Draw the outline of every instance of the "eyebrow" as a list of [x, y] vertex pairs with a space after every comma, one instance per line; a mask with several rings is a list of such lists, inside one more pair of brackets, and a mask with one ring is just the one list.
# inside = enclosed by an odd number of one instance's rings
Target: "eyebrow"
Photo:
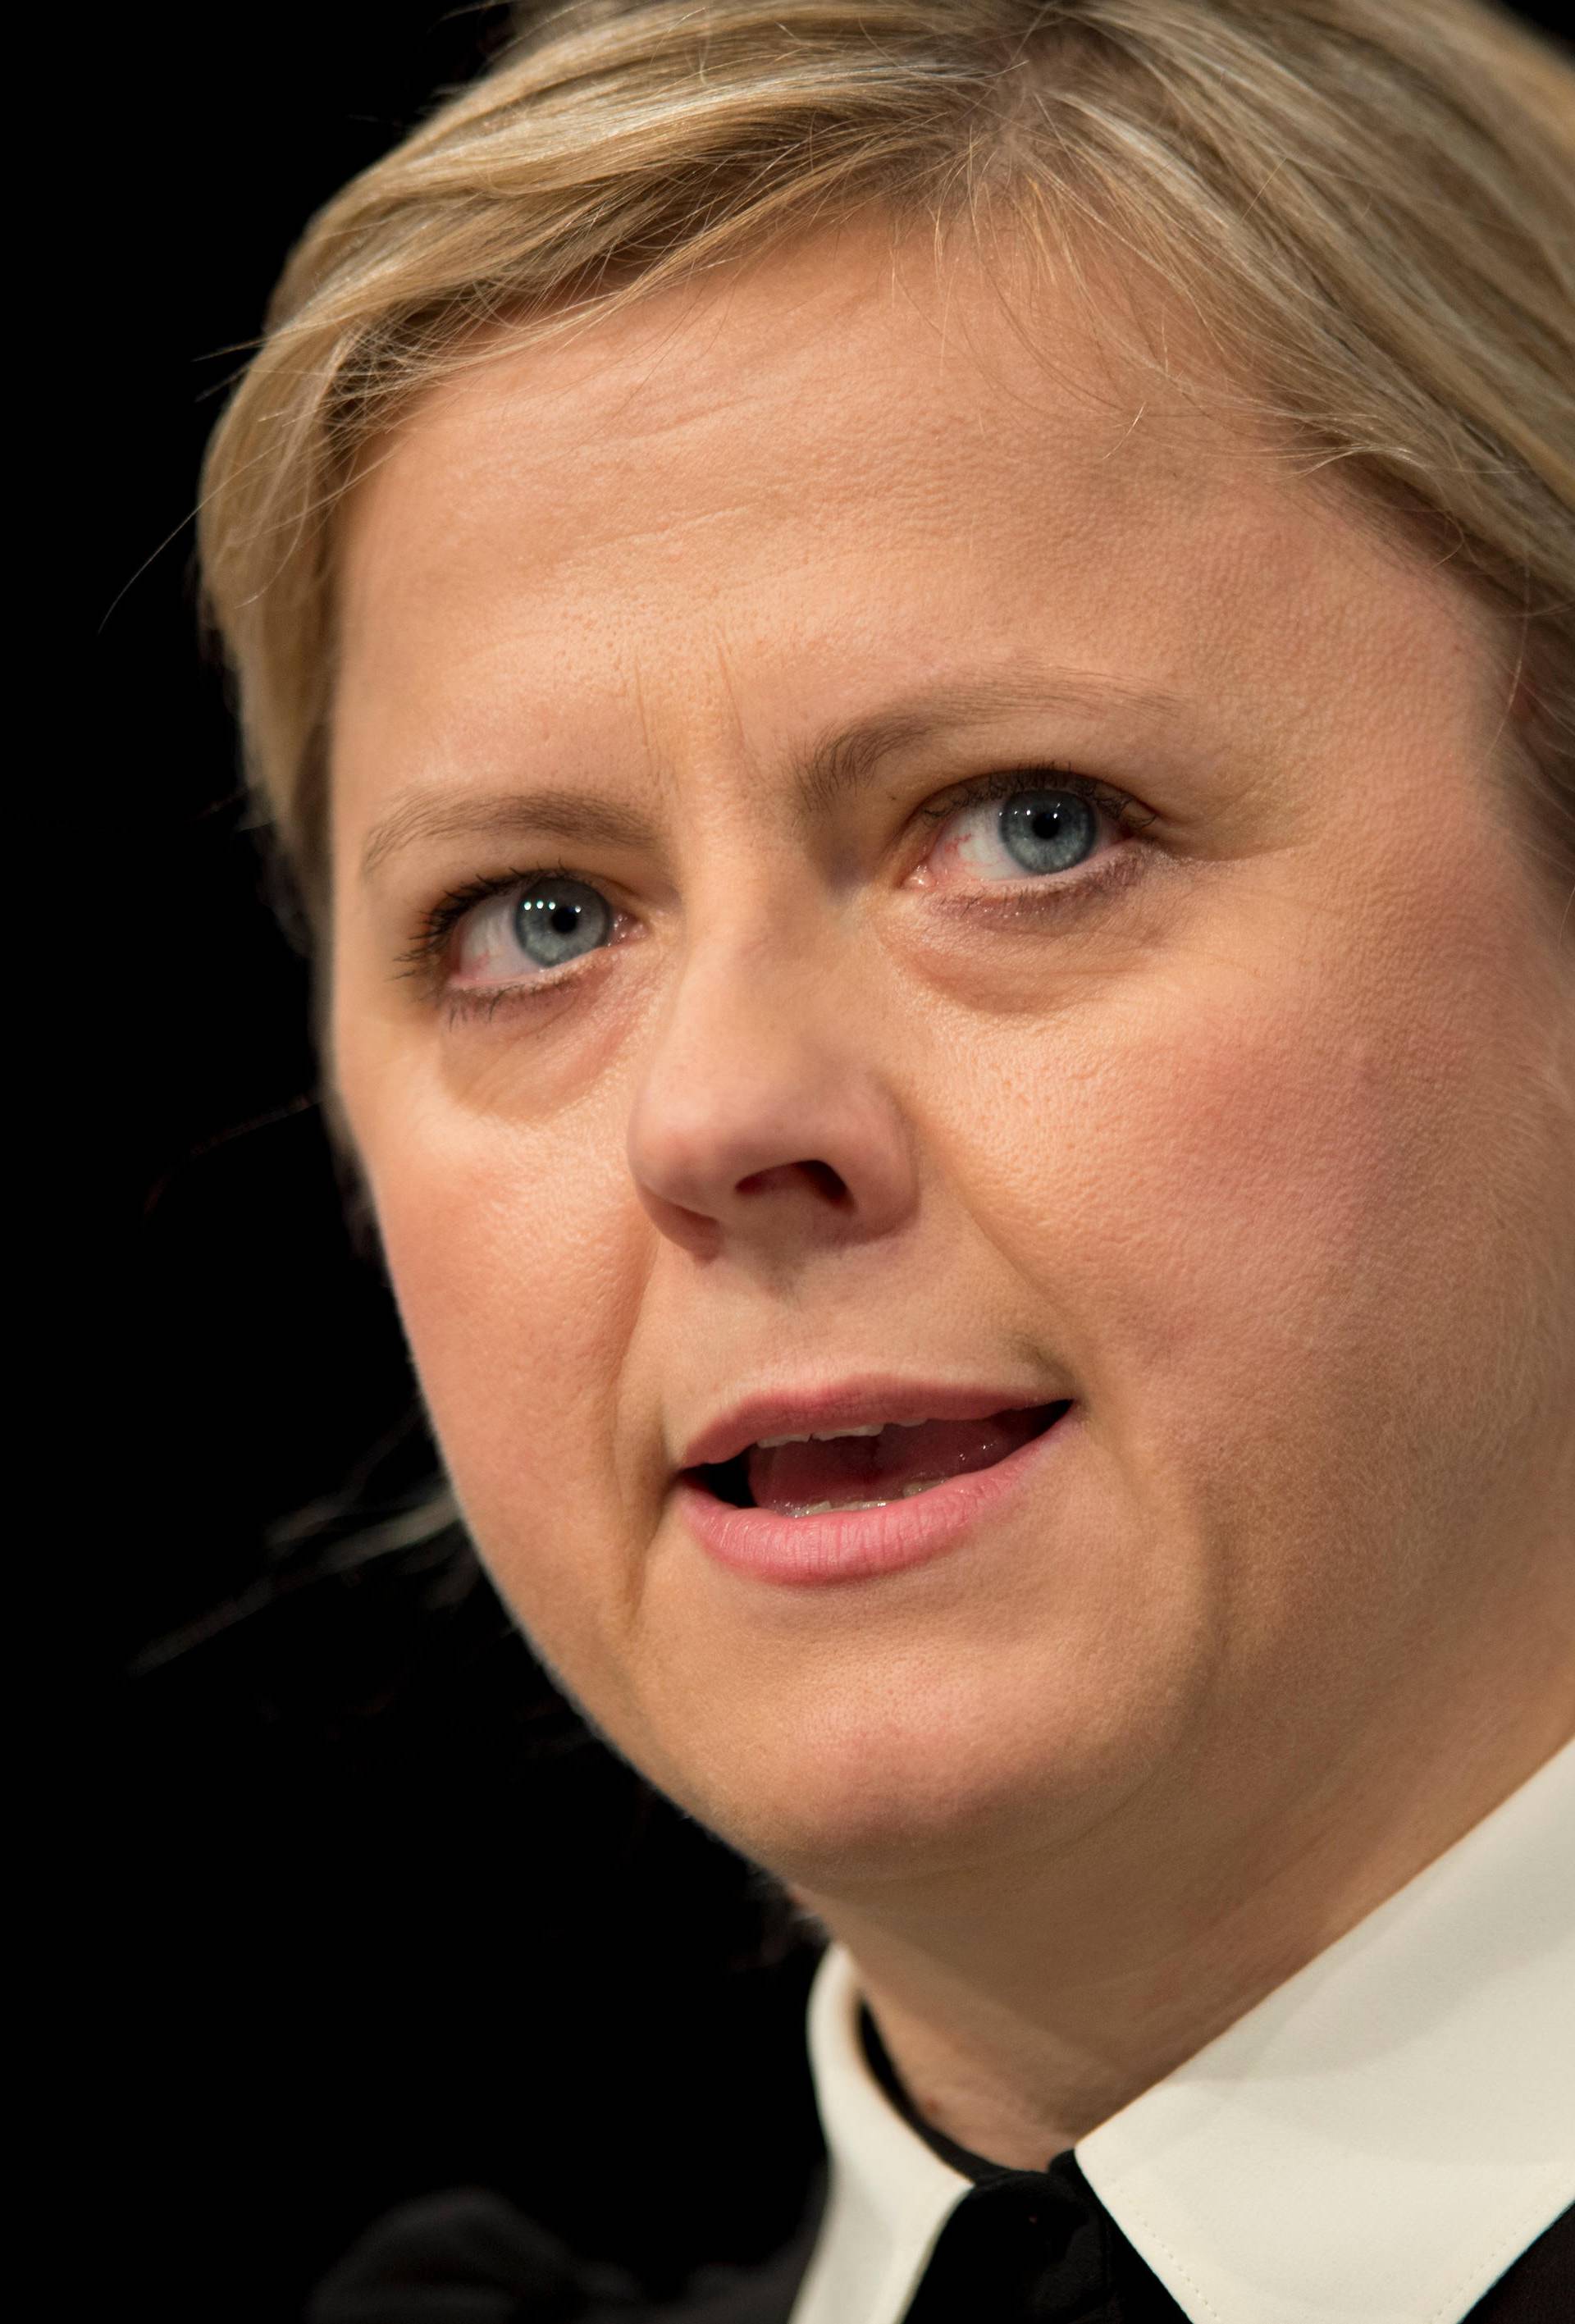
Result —
[[[930, 687], [884, 709], [817, 736], [797, 761], [790, 780], [792, 822], [802, 835], [870, 781], [889, 757], [938, 733], [1010, 710], [1138, 708], [1174, 715], [1183, 707], [1179, 696], [1102, 674], [1064, 670]], [[419, 789], [401, 799], [370, 833], [362, 857], [361, 877], [370, 882], [391, 858], [419, 843], [530, 835], [576, 844], [623, 845], [654, 851], [658, 829], [637, 806], [556, 787], [455, 797], [451, 792]]]

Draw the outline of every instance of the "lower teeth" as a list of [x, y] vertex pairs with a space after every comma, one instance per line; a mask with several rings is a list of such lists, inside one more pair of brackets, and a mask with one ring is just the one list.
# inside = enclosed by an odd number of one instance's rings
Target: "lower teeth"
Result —
[[[861, 1510], [889, 1506], [891, 1496], [884, 1499], [846, 1503], [836, 1503], [827, 1500], [814, 1504], [791, 1507], [783, 1513], [798, 1517], [840, 1511]], [[946, 1480], [936, 1478], [911, 1480], [895, 1498], [910, 1498], [929, 1490]]]

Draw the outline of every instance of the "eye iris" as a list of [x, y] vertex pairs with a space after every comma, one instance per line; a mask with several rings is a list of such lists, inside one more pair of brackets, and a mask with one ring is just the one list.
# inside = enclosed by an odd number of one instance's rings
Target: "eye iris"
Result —
[[517, 936], [523, 953], [539, 965], [548, 968], [589, 951], [606, 940], [612, 917], [604, 899], [585, 884], [564, 877], [539, 881], [521, 897], [516, 908]]
[[1040, 872], [1064, 870], [1080, 860], [1092, 844], [1097, 832], [1097, 818], [1091, 804], [1074, 793], [1061, 791], [1029, 791], [1013, 795], [1001, 807], [999, 821], [1001, 839], [1025, 869]]

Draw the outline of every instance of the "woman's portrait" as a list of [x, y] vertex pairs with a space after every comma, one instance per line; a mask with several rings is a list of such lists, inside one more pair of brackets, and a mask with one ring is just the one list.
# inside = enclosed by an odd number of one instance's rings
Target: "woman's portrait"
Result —
[[147, 2168], [136, 2246], [161, 2315], [334, 2324], [1519, 2324], [1575, 2317], [1575, 63], [1544, 19], [1486, 0], [562, 0], [443, 20], [395, 99], [373, 12], [347, 12], [333, 103], [361, 126], [297, 176], [287, 75], [250, 99], [277, 152], [249, 192], [252, 272], [181, 341], [195, 467], [159, 484], [178, 540], [106, 629], [166, 588], [175, 689], [207, 690], [169, 805], [192, 994], [157, 1037], [168, 1091], [147, 1167], [153, 1460], [170, 1527], [128, 1618], [147, 2072], [185, 2126]]

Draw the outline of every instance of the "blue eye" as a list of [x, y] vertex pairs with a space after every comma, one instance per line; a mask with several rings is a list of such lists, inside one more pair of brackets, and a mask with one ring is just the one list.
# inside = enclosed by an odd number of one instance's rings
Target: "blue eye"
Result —
[[[595, 888], [564, 871], [538, 871], [511, 878], [484, 877], [449, 892], [423, 916], [415, 944], [402, 957], [404, 973], [416, 978], [442, 980], [451, 971], [456, 1001], [494, 1004], [505, 991], [523, 991], [542, 982], [549, 971], [570, 964], [615, 940], [619, 916], [613, 905]], [[540, 973], [521, 975], [521, 961]]]
[[936, 854], [992, 882], [1012, 881], [1019, 872], [1047, 880], [1077, 869], [1099, 851], [1103, 821], [1117, 822], [1122, 801], [1112, 796], [1109, 803], [1087, 795], [1083, 788], [992, 778], [983, 791], [949, 812]]
[[523, 955], [542, 969], [552, 968], [599, 947], [611, 935], [613, 915], [605, 899], [588, 884], [566, 876], [554, 876], [539, 881], [517, 899], [512, 914], [512, 934]]
[[999, 835], [1009, 853], [1027, 871], [1042, 873], [1066, 870], [1083, 859], [1098, 839], [1098, 816], [1091, 802], [1073, 793], [1056, 789], [1019, 792], [1001, 805], [999, 811]]

